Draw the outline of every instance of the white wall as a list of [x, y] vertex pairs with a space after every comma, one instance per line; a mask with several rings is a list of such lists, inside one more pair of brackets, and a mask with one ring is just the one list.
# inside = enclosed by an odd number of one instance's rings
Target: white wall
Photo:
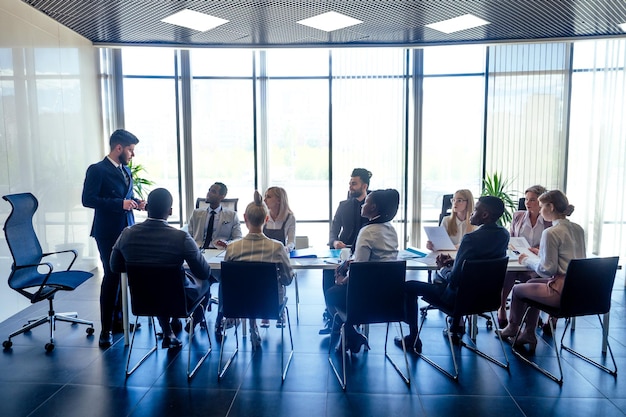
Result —
[[[66, 247], [79, 248], [81, 257], [77, 268], [91, 270], [99, 264], [95, 242], [88, 236], [93, 212], [82, 207], [80, 199], [85, 170], [89, 164], [103, 158], [103, 146], [98, 77], [97, 52], [90, 42], [19, 0], [1, 0], [0, 10], [0, 195], [31, 191], [39, 200], [40, 206], [33, 220], [44, 252]], [[7, 282], [12, 260], [3, 233], [0, 239], [0, 322], [29, 305], [28, 300], [8, 287]], [[10, 204], [0, 199], [0, 223], [4, 223], [10, 211]]]

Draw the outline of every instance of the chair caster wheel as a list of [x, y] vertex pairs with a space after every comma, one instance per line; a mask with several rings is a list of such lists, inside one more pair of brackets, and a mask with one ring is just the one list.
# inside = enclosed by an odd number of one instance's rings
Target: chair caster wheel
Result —
[[4, 349], [8, 349], [12, 347], [13, 342], [9, 340], [5, 340], [7, 341], [4, 341], [2, 345]]
[[94, 334], [95, 330], [93, 327], [88, 327], [86, 330], [87, 335], [91, 336], [92, 335]]
[[47, 353], [48, 352], [52, 352], [50, 351], [54, 350], [55, 345], [52, 343], [48, 343], [44, 346]]

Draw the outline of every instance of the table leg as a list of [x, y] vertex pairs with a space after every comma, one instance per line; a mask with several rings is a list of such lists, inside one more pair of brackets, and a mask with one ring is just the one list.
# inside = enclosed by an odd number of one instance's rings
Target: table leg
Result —
[[122, 313], [124, 336], [124, 345], [128, 346], [130, 341], [129, 334], [129, 325], [128, 302], [128, 280], [127, 273], [123, 272], [121, 275], [121, 286], [122, 308]]
[[603, 319], [602, 340], [602, 353], [606, 354], [607, 350], [608, 339], [609, 327], [609, 322], [610, 312], [606, 312], [608, 313], [605, 313]]

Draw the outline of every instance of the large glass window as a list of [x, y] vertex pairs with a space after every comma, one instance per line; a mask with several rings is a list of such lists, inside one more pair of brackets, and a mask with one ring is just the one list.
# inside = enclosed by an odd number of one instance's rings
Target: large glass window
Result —
[[206, 196], [209, 186], [217, 181], [225, 183], [229, 189], [227, 198], [239, 198], [238, 210], [242, 211], [247, 203], [251, 201], [255, 183], [254, 122], [253, 113], [254, 109], [252, 71], [252, 51], [232, 51], [194, 50], [191, 54], [192, 82], [191, 89], [192, 107], [191, 111], [192, 131], [191, 158], [193, 169], [193, 183], [194, 199]]
[[[174, 73], [176, 52], [166, 49], [143, 49], [139, 51], [132, 49], [124, 49], [122, 55], [122, 63], [125, 75], [123, 87], [124, 91], [124, 106], [125, 128], [137, 136], [140, 141], [135, 150], [134, 165], [141, 165], [144, 169], [140, 176], [155, 182], [151, 188], [162, 187], [168, 189], [174, 197], [173, 212], [170, 221], [179, 222], [181, 214], [179, 208], [180, 196], [179, 179], [177, 113], [176, 81], [174, 77], [160, 74]], [[127, 69], [130, 74], [141, 73], [142, 77], [127, 76]], [[146, 213], [138, 213], [140, 217]]]
[[[354, 167], [366, 168], [372, 172], [370, 189], [395, 188], [404, 196], [405, 183], [404, 179], [406, 148], [406, 81], [405, 73], [406, 63], [406, 51], [401, 49], [364, 49], [360, 50], [332, 50], [333, 73], [331, 102], [332, 108], [332, 161], [333, 179], [332, 210], [333, 214], [341, 200], [346, 200], [350, 175]], [[401, 246], [404, 239], [404, 231], [399, 222], [403, 221], [404, 207], [401, 207], [395, 219]]]
[[469, 189], [477, 199], [481, 186], [483, 139], [485, 46], [474, 46], [425, 48], [424, 53], [423, 113], [421, 122], [422, 136], [421, 159], [422, 167], [421, 178], [422, 196], [421, 217], [424, 223], [438, 223], [444, 194], [452, 194], [459, 189]]

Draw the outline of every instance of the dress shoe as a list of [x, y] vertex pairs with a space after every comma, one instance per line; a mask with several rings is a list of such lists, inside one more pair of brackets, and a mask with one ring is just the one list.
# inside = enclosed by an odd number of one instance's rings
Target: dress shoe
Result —
[[512, 326], [507, 326], [504, 329], [500, 330], [496, 330], [496, 333], [499, 334], [502, 339], [513, 338], [516, 334], [518, 330], [518, 329]]
[[[414, 352], [418, 354], [422, 352], [422, 342], [419, 338], [409, 335], [404, 336], [404, 342], [407, 352]], [[402, 349], [402, 339], [399, 335], [394, 338], [394, 344]]]
[[109, 331], [101, 331], [99, 338], [99, 347], [103, 348], [107, 348], [111, 346], [113, 341], [112, 333]]
[[215, 327], [215, 340], [219, 343], [221, 342], [224, 336], [223, 333], [223, 327], [220, 325], [219, 325]]
[[170, 325], [172, 332], [177, 333], [179, 333], [182, 329], [182, 322], [181, 320], [177, 318], [172, 318], [174, 319], [171, 319]]
[[260, 325], [261, 328], [268, 328], [270, 327], [270, 323], [268, 319], [262, 319]]
[[[368, 350], [370, 349], [368, 342], [367, 337], [359, 333], [354, 334], [354, 335], [346, 337], [346, 352], [349, 351], [353, 354], [359, 353], [362, 346], [365, 346], [365, 349]], [[341, 353], [341, 343], [338, 344], [337, 351]]]
[[164, 336], [162, 343], [162, 348], [166, 348], [170, 349], [179, 348], [182, 346], [182, 342], [174, 336], [170, 336]]
[[541, 326], [542, 328], [543, 334], [546, 336], [552, 336], [552, 329], [550, 326], [550, 322], [552, 322], [552, 325], [556, 331], [557, 321], [558, 319], [553, 317], [549, 317], [547, 321]]
[[515, 341], [514, 347], [520, 347], [524, 345], [529, 345], [529, 353], [533, 354], [535, 352], [537, 343], [537, 339], [534, 333], [535, 332], [531, 333], [524, 331], [518, 337]]
[[[201, 321], [198, 323], [194, 321], [194, 329], [199, 324], [201, 329], [205, 329], [207, 328], [206, 321]], [[184, 328], [185, 332], [189, 333], [190, 329], [190, 322], [187, 322]]]
[[283, 314], [280, 319], [276, 321], [276, 325], [275, 323], [276, 328], [285, 328], [286, 326], [285, 315]]

